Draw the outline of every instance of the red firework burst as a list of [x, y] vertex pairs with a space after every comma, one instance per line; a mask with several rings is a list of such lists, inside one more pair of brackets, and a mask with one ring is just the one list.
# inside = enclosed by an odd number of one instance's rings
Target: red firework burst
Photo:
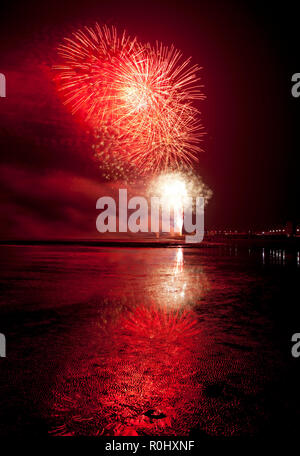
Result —
[[119, 132], [117, 141], [112, 149], [112, 153], [123, 159], [128, 160], [142, 170], [161, 170], [171, 167], [176, 168], [184, 163], [188, 163], [197, 158], [197, 154], [200, 150], [199, 141], [202, 135], [202, 128], [198, 120], [199, 113], [192, 103], [195, 99], [203, 99], [203, 95], [199, 89], [197, 73], [200, 67], [190, 65], [190, 59], [183, 60], [181, 53], [173, 47], [169, 48], [157, 43], [155, 48], [148, 44], [143, 45], [128, 36], [125, 31], [119, 38], [115, 28], [101, 27], [97, 24], [94, 28], [86, 28], [73, 34], [73, 39], [66, 38], [64, 44], [59, 47], [59, 52], [65, 63], [56, 66], [59, 89], [63, 92], [65, 103], [71, 107], [73, 113], [79, 112], [89, 124], [99, 132], [108, 126], [112, 126]]

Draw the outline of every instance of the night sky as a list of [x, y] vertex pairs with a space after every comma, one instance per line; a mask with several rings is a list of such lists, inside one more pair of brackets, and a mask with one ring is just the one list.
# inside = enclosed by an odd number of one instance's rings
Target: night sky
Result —
[[108, 194], [109, 184], [102, 182], [88, 142], [86, 131], [62, 104], [52, 80], [51, 68], [57, 59], [56, 48], [64, 36], [84, 25], [103, 24], [114, 25], [143, 41], [162, 41], [182, 50], [186, 57], [192, 56], [192, 62], [200, 65], [206, 100], [199, 103], [206, 134], [202, 145], [204, 150], [199, 159], [198, 171], [214, 193], [206, 213], [206, 228], [220, 228], [243, 229], [266, 228], [291, 220], [298, 221], [298, 172], [296, 163], [300, 142], [300, 100], [291, 96], [292, 74], [300, 71], [297, 46], [298, 34], [297, 15], [294, 11], [295, 2], [284, 2], [284, 10], [274, 3], [265, 2], [262, 11], [257, 1], [242, 5], [238, 2], [200, 1], [194, 4], [188, 1], [179, 2], [85, 1], [54, 1], [48, 2], [12, 2], [5, 7], [1, 5], [0, 24], [0, 72], [5, 74], [7, 81], [7, 98], [0, 98], [0, 138], [1, 160], [0, 170], [1, 238], [97, 237], [95, 222], [97, 214], [95, 207], [97, 198]]

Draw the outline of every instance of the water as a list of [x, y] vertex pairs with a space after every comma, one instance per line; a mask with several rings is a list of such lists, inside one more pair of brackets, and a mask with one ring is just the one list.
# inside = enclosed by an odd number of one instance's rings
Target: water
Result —
[[8, 246], [1, 246], [1, 267], [0, 332], [5, 334], [7, 342], [7, 358], [0, 358], [0, 434], [16, 433], [30, 435], [162, 435], [227, 436], [254, 435], [277, 431], [291, 433], [299, 420], [299, 361], [291, 357], [291, 335], [300, 331], [299, 306], [299, 253], [277, 248], [241, 248], [234, 245], [203, 248], [165, 248], [58, 246]]

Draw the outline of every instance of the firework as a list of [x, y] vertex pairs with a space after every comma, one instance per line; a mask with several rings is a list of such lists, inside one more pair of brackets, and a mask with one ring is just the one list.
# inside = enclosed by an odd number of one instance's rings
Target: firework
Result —
[[194, 197], [203, 196], [205, 204], [207, 204], [212, 195], [212, 191], [204, 184], [200, 176], [196, 176], [190, 171], [184, 171], [180, 171], [163, 173], [153, 178], [149, 185], [148, 192], [149, 196], [158, 196], [160, 201], [159, 203], [161, 206], [169, 211], [173, 211], [174, 217], [174, 232], [180, 235], [182, 234], [183, 220], [183, 213], [184, 205], [188, 197]]
[[183, 170], [162, 173], [158, 176], [154, 176], [148, 187], [148, 192], [149, 196], [158, 196], [163, 199], [166, 198], [171, 204], [176, 202], [179, 198], [180, 202], [184, 202], [186, 196], [194, 198], [201, 195], [204, 199], [206, 205], [212, 196], [212, 192], [199, 175], [194, 174], [192, 170]]
[[[118, 138], [114, 137], [109, 145], [111, 155], [126, 163], [130, 163], [143, 172], [165, 170], [169, 168], [178, 168], [184, 163], [188, 164], [197, 159], [197, 154], [201, 150], [199, 144], [203, 131], [198, 119], [200, 114], [193, 104], [194, 100], [203, 99], [198, 82], [198, 66], [190, 64], [190, 59], [184, 60], [181, 53], [172, 46], [169, 48], [157, 43], [153, 46], [140, 44], [135, 38], [130, 38], [125, 32], [119, 37], [115, 28], [101, 27], [97, 24], [94, 28], [86, 28], [73, 34], [73, 38], [66, 38], [58, 51], [64, 63], [55, 66], [56, 78], [65, 103], [70, 106], [73, 114], [77, 113], [101, 136], [103, 129], [113, 128], [118, 131]], [[102, 151], [98, 146], [99, 157]]]
[[138, 168], [131, 162], [127, 160], [122, 160], [116, 152], [120, 146], [120, 136], [119, 129], [114, 127], [105, 125], [103, 128], [95, 130], [91, 138], [93, 154], [102, 176], [105, 180], [112, 181], [121, 181], [125, 183], [133, 185], [140, 180], [140, 174]]
[[187, 195], [187, 188], [185, 180], [180, 176], [171, 174], [167, 174], [159, 177], [156, 182], [160, 195], [160, 199], [162, 206], [166, 207], [174, 212], [174, 232], [182, 235], [183, 219], [183, 211], [184, 201]]

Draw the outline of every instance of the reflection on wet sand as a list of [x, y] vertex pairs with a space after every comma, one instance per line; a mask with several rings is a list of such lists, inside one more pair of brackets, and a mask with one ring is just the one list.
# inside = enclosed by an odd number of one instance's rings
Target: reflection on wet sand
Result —
[[157, 288], [156, 299], [163, 307], [167, 306], [171, 308], [182, 307], [194, 306], [196, 301], [203, 298], [209, 287], [208, 280], [200, 264], [195, 267], [189, 265], [188, 269], [184, 267], [184, 249], [181, 247], [175, 249], [174, 258], [167, 270], [166, 277], [159, 283], [157, 283]]
[[241, 251], [235, 245], [230, 248], [220, 246], [200, 249], [178, 247], [165, 249], [101, 247], [36, 247], [9, 247], [2, 260], [4, 273], [2, 282], [5, 286], [0, 307], [2, 331], [10, 335], [10, 350], [7, 367], [0, 379], [0, 388], [3, 398], [0, 414], [8, 417], [12, 396], [20, 411], [18, 422], [6, 420], [7, 429], [27, 433], [42, 428], [52, 435], [188, 435], [227, 436], [257, 433], [272, 421], [288, 423], [289, 409], [294, 394], [287, 368], [286, 347], [279, 344], [277, 333], [287, 321], [296, 321], [295, 307], [291, 307], [291, 296], [296, 293], [299, 273], [298, 256], [283, 249], [279, 252], [267, 249]]
[[[163, 434], [170, 435], [183, 432], [179, 424], [181, 413], [191, 413], [193, 403], [197, 404], [199, 388], [196, 381], [195, 356], [201, 343], [201, 329], [199, 325], [197, 313], [186, 303], [201, 296], [208, 283], [200, 266], [186, 271], [184, 267], [184, 252], [182, 247], [172, 251], [172, 259], [165, 269], [164, 277], [158, 276], [155, 293], [148, 293], [153, 290], [153, 276], [149, 284], [145, 278], [145, 287], [144, 302], [132, 304], [126, 302], [126, 306], [105, 329], [111, 343], [110, 356], [102, 360], [101, 372], [105, 372], [105, 392], [94, 387], [90, 389], [87, 385], [88, 394], [93, 396], [101, 408], [101, 412], [105, 417], [105, 424], [97, 431], [105, 435], [159, 435]], [[60, 435], [71, 432], [69, 427], [52, 429]], [[191, 276], [194, 277], [194, 286], [190, 284]], [[68, 396], [68, 401], [74, 400]], [[60, 393], [56, 400], [61, 398]]]

